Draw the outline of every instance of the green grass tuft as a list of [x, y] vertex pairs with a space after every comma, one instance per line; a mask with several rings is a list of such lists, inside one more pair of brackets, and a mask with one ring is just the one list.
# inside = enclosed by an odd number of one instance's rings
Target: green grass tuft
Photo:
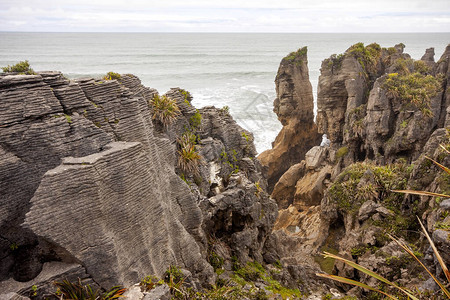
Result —
[[336, 153], [336, 158], [339, 159], [339, 158], [343, 157], [348, 154], [349, 150], [348, 147], [344, 146], [340, 148], [339, 148]]
[[307, 52], [307, 46], [300, 48], [296, 51], [290, 53], [290, 54], [283, 58], [283, 60], [290, 62], [295, 62], [296, 65], [301, 65], [303, 61], [304, 58], [306, 58]]
[[118, 73], [113, 72], [109, 72], [102, 78], [105, 80], [117, 80], [121, 78], [121, 75]]
[[2, 71], [6, 73], [9, 72], [16, 72], [20, 74], [29, 75], [34, 75], [36, 74], [32, 68], [30, 68], [30, 64], [29, 64], [28, 60], [24, 60], [26, 61], [21, 61], [18, 63], [12, 66], [8, 65], [7, 67], [2, 67]]
[[431, 98], [437, 95], [442, 86], [442, 78], [416, 72], [411, 74], [393, 73], [389, 74], [385, 80], [382, 86], [387, 92], [387, 95], [393, 98], [403, 102], [405, 106], [412, 105], [423, 112], [423, 116], [432, 117], [431, 104]]
[[184, 174], [191, 175], [198, 175], [202, 157], [198, 152], [196, 146], [196, 142], [197, 136], [190, 131], [186, 131], [178, 140], [179, 149], [178, 152], [178, 165], [181, 170]]

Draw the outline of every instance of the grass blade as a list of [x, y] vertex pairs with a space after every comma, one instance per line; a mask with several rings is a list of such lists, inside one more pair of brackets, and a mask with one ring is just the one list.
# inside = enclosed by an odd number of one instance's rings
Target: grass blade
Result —
[[325, 256], [326, 259], [327, 257], [339, 260], [352, 267], [364, 273], [369, 276], [374, 278], [387, 284], [399, 290], [405, 294], [409, 297], [414, 300], [419, 300], [419, 299], [415, 297], [407, 290], [401, 287], [378, 274], [354, 262], [333, 254], [332, 253], [324, 252]]
[[[448, 281], [450, 282], [450, 273], [442, 258], [435, 245], [419, 218], [417, 218], [421, 226], [421, 227], [425, 234], [433, 250], [435, 255], [441, 266]], [[448, 295], [450, 299], [450, 294], [448, 294]]]
[[449, 154], [450, 154], [450, 151], [445, 148], [442, 144], [438, 145], [446, 152]]
[[406, 245], [395, 238], [389, 234], [387, 235], [395, 242], [412, 257], [419, 263], [422, 267], [433, 279], [439, 286], [444, 293], [450, 298], [450, 294], [443, 285], [439, 281], [428, 269]]
[[318, 273], [316, 273], [317, 276], [325, 278], [330, 279], [344, 283], [360, 287], [362, 288], [380, 293], [391, 299], [398, 300], [398, 298], [392, 296], [378, 289], [374, 288], [370, 286], [357, 281], [352, 280], [344, 277], [326, 274]]
[[423, 191], [405, 190], [390, 190], [393, 192], [403, 193], [408, 194], [412, 194], [424, 196], [428, 196], [443, 197], [450, 197], [449, 195], [442, 194], [429, 192]]
[[374, 272], [366, 268], [361, 266], [354, 262], [328, 252], [324, 252], [325, 256], [325, 258], [332, 258], [341, 261], [350, 266], [364, 273], [381, 281], [389, 285], [394, 285], [394, 284], [385, 278]]
[[450, 175], [450, 169], [441, 164], [434, 160], [426, 156], [424, 157], [430, 160], [438, 166], [448, 174]]

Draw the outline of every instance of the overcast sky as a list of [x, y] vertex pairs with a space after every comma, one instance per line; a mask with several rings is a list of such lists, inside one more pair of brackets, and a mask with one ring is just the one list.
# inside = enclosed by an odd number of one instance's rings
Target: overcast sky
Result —
[[219, 2], [211, 0], [161, 0], [157, 1], [131, 0], [0, 0], [0, 31], [113, 32], [450, 32], [450, 0], [335, 0], [331, 1], [311, 0], [246, 0], [242, 1], [232, 0]]

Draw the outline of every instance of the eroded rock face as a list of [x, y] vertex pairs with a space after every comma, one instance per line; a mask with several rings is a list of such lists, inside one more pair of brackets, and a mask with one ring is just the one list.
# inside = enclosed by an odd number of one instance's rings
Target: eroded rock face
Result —
[[269, 192], [271, 192], [279, 178], [294, 164], [299, 163], [304, 157], [309, 148], [320, 143], [320, 138], [315, 124], [313, 111], [314, 107], [311, 82], [310, 84], [307, 62], [307, 49], [304, 47], [286, 57], [281, 61], [275, 81], [276, 87], [277, 97], [274, 102], [274, 110], [283, 126], [283, 127], [273, 143], [273, 148], [262, 153], [258, 157], [264, 166], [268, 166], [268, 176]]
[[[128, 284], [139, 281], [148, 272], [162, 275], [160, 272], [169, 265], [183, 264], [188, 268], [194, 267], [194, 263], [198, 265], [196, 272], [201, 272], [209, 265], [202, 258], [200, 248], [189, 232], [198, 233], [202, 220], [202, 214], [191, 193], [186, 193], [187, 187], [176, 174], [167, 172], [170, 166], [157, 166], [139, 142], [114, 142], [106, 146], [104, 151], [80, 158], [65, 158], [60, 166], [47, 172], [43, 178], [39, 187], [31, 201], [32, 209], [27, 215], [25, 226], [41, 237], [63, 247], [85, 266], [89, 274], [102, 286], [111, 287], [120, 282]], [[168, 192], [162, 194], [163, 186], [172, 186]], [[65, 224], [63, 230], [54, 224]], [[175, 215], [177, 218], [168, 218], [167, 215]], [[106, 270], [105, 266], [116, 266]], [[182, 211], [190, 211], [183, 215]]]
[[390, 96], [383, 88], [383, 84], [387, 78], [381, 76], [375, 83], [373, 88], [369, 96], [367, 107], [367, 113], [363, 123], [366, 133], [365, 149], [369, 156], [380, 161], [384, 159], [386, 162], [390, 162], [399, 154], [412, 159], [416, 159], [421, 152], [422, 147], [438, 124], [439, 118], [442, 108], [442, 91], [431, 97], [430, 104], [431, 117], [424, 114], [422, 110], [411, 108], [406, 108], [403, 103]]
[[318, 106], [317, 119], [318, 128], [320, 133], [326, 133], [332, 143], [341, 142], [343, 139], [342, 133], [345, 119], [345, 113], [347, 109], [353, 109], [363, 104], [365, 91], [367, 88], [367, 83], [361, 66], [355, 58], [350, 56], [345, 56], [341, 62], [332, 62], [332, 60], [326, 60], [322, 62], [321, 75], [319, 76], [318, 95], [317, 102]]
[[[448, 124], [449, 108], [448, 91], [450, 46], [438, 62], [434, 62], [434, 49], [428, 48], [421, 61], [413, 61], [408, 54], [403, 53], [404, 44], [385, 49], [373, 44], [365, 47], [357, 43], [340, 56], [334, 55], [323, 61], [319, 80], [317, 124], [319, 133], [327, 134], [330, 143], [310, 148], [302, 162], [294, 164], [276, 182], [272, 196], [281, 207], [268, 248], [275, 240], [281, 244], [278, 254], [281, 261], [288, 264], [305, 263], [322, 265], [316, 254], [321, 251], [335, 251], [344, 256], [405, 285], [423, 283], [412, 280], [419, 272], [408, 264], [402, 264], [401, 259], [405, 259], [385, 235], [387, 230], [414, 244], [417, 239], [413, 233], [418, 225], [414, 215], [420, 215], [442, 251], [447, 251], [446, 232], [435, 228], [448, 220], [443, 208], [425, 196], [405, 196], [391, 191], [397, 189], [415, 189], [448, 194], [448, 180], [425, 156], [430, 157], [448, 167], [450, 158], [440, 146], [449, 147]], [[330, 269], [322, 270], [353, 278], [354, 270], [338, 263]], [[412, 101], [409, 93], [416, 88], [416, 83], [428, 91], [419, 101]], [[441, 275], [431, 252], [427, 254], [427, 261], [436, 274]], [[382, 253], [401, 257], [386, 264], [385, 259], [378, 259]], [[360, 279], [367, 283], [372, 283], [371, 279], [362, 275]], [[401, 83], [406, 90], [405, 95], [398, 91]], [[303, 115], [299, 114], [297, 119], [304, 119]]]
[[435, 53], [434, 48], [427, 48], [425, 54], [421, 57], [421, 61], [424, 61], [432, 70], [435, 66], [435, 62], [434, 57]]
[[[450, 81], [447, 79], [450, 78], [450, 45], [448, 45], [439, 60], [436, 64], [436, 74], [442, 74], [446, 78], [445, 82], [445, 86], [443, 100], [443, 108], [440, 115], [439, 122], [439, 127], [443, 127], [447, 128], [450, 127], [450, 113], [449, 109], [450, 103], [450, 91], [449, 93]], [[446, 106], [447, 110], [444, 110]]]
[[277, 201], [278, 207], [280, 209], [286, 209], [289, 205], [293, 203], [296, 186], [297, 181], [304, 176], [306, 170], [304, 160], [302, 162], [294, 165], [289, 168], [282, 176], [278, 181], [275, 186], [271, 196], [273, 198]]
[[[76, 282], [80, 279], [83, 284], [89, 285], [94, 289], [98, 289], [99, 287], [86, 272], [84, 267], [77, 263], [66, 263], [55, 261], [51, 262], [47, 262], [43, 264], [42, 270], [38, 276], [29, 281], [21, 282], [16, 281], [11, 278], [7, 280], [0, 282], [0, 290], [3, 292], [0, 295], [0, 299], [16, 299], [14, 300], [23, 299], [51, 299], [54, 295], [55, 290], [54, 283], [56, 281], [60, 282], [63, 280], [68, 280], [72, 282]], [[15, 297], [9, 298], [5, 292], [10, 290], [18, 291]]]
[[[411, 99], [403, 99], [395, 85], [408, 76], [418, 78], [417, 82], [424, 85], [426, 80], [432, 77], [436, 85], [446, 84], [438, 74], [447, 72], [444, 58], [441, 59], [437, 69], [434, 60], [434, 52], [432, 48], [428, 49], [421, 61], [414, 62], [408, 54], [403, 53], [404, 45], [399, 45], [386, 49], [374, 44], [366, 46], [355, 44], [339, 57], [333, 56], [323, 61], [319, 81], [318, 104], [318, 113], [317, 120], [320, 133], [324, 133], [328, 135], [331, 141], [331, 148], [338, 149], [345, 147], [345, 155], [342, 159], [344, 166], [366, 159], [375, 160], [382, 164], [393, 162], [399, 155], [413, 160], [418, 158], [424, 145], [434, 129], [444, 126], [447, 102], [444, 88], [437, 88], [436, 92], [427, 91], [428, 96], [419, 96], [427, 99], [425, 104], [411, 104]], [[408, 93], [413, 86], [406, 88]]]
[[[171, 264], [186, 269], [194, 286], [213, 284], [216, 276], [208, 261], [209, 239], [213, 237], [226, 245], [232, 255], [238, 255], [242, 264], [251, 259], [262, 262], [262, 250], [277, 215], [277, 207], [265, 191], [267, 184], [261, 173], [262, 167], [254, 157], [253, 136], [238, 126], [228, 114], [213, 107], [198, 110], [190, 104], [192, 98], [186, 91], [176, 88], [166, 94], [175, 101], [182, 112], [172, 125], [164, 126], [153, 118], [154, 112], [149, 102], [157, 94], [156, 90], [142, 86], [138, 78], [132, 75], [124, 75], [118, 80], [81, 79], [74, 81], [67, 80], [58, 72], [47, 72], [36, 75], [0, 76], [0, 186], [2, 193], [0, 200], [0, 267], [0, 280], [8, 280], [12, 292], [20, 292], [24, 288], [19, 281], [35, 286], [46, 262], [62, 261], [67, 264], [77, 264], [88, 277], [101, 287], [108, 288], [116, 284], [131, 285], [150, 273], [161, 276]], [[189, 130], [196, 134], [196, 147], [201, 156], [198, 174], [185, 173], [178, 164], [180, 136]], [[52, 280], [61, 280], [65, 270], [52, 272]]]
[[[26, 281], [38, 275], [43, 265], [36, 256], [35, 246], [37, 243], [35, 235], [19, 227], [24, 221], [25, 214], [30, 208], [30, 201], [42, 178], [46, 171], [59, 165], [61, 159], [66, 156], [75, 155], [83, 156], [97, 152], [108, 143], [112, 142], [112, 138], [89, 121], [75, 113], [68, 119], [64, 114], [64, 110], [58, 99], [53, 92], [51, 86], [45, 82], [50, 76], [52, 84], [68, 84], [68, 81], [62, 78], [61, 74], [52, 73], [50, 74], [25, 76], [21, 75], [0, 77], [1, 99], [0, 134], [1, 162], [0, 172], [1, 176], [0, 185], [2, 192], [0, 199], [0, 223], [3, 255], [1, 260], [2, 270], [0, 278], [6, 278], [9, 270], [15, 270], [14, 275], [18, 280]], [[29, 245], [26, 247], [18, 248], [12, 254], [11, 249], [16, 247], [10, 245]], [[28, 257], [25, 263], [19, 262], [21, 257]], [[79, 101], [78, 97], [74, 97], [75, 101]]]

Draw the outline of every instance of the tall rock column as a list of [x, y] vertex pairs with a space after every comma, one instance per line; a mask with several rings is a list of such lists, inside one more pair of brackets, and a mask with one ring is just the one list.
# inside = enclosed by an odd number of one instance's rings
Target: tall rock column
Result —
[[444, 92], [442, 103], [442, 108], [439, 120], [439, 127], [444, 126], [442, 127], [448, 128], [450, 125], [450, 80], [449, 81], [450, 75], [450, 43], [446, 48], [444, 52], [441, 57], [437, 63], [436, 74], [443, 74], [444, 78], [444, 83], [445, 87]]
[[268, 167], [268, 187], [270, 193], [278, 180], [289, 168], [289, 167], [303, 160], [307, 151], [312, 147], [319, 144], [320, 138], [314, 120], [314, 100], [312, 92], [312, 87], [309, 78], [307, 55], [307, 48], [303, 47], [283, 58], [280, 64], [277, 75], [275, 80], [277, 97], [274, 102], [274, 110], [283, 126], [283, 127], [273, 143], [273, 148], [265, 151], [258, 156], [263, 165]]

